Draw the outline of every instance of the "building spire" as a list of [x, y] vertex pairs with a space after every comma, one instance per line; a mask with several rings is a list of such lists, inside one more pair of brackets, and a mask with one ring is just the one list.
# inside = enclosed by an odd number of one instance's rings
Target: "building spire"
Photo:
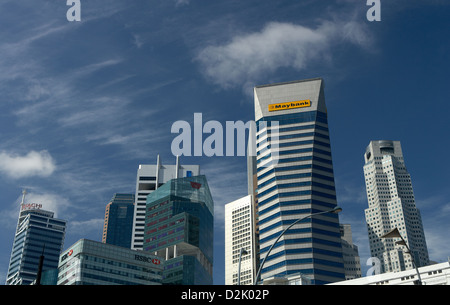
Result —
[[25, 189], [24, 188], [22, 192], [23, 196], [22, 194], [22, 200], [21, 204], [22, 206], [25, 202], [25, 197], [27, 193], [27, 190]]

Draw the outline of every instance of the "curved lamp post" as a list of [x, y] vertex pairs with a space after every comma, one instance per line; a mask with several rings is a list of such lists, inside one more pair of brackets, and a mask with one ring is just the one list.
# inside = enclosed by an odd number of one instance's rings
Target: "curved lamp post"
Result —
[[284, 230], [282, 232], [271, 246], [268, 251], [258, 270], [255, 280], [254, 285], [256, 285], [261, 272], [263, 266], [265, 262], [271, 251], [278, 242], [281, 237], [292, 227], [301, 221], [310, 217], [322, 214], [331, 213], [336, 213], [336, 214], [342, 211], [342, 210], [343, 209], [338, 206], [334, 207], [336, 208], [327, 211], [319, 212], [308, 215], [301, 218], [297, 220], [290, 225]]
[[400, 240], [396, 241], [395, 244], [405, 246], [407, 250], [406, 253], [407, 253], [411, 256], [412, 260], [412, 262], [416, 270], [418, 276], [418, 280], [417, 284], [422, 286], [422, 282], [419, 270], [418, 269], [417, 265], [415, 262], [414, 256], [411, 252], [411, 251], [406, 242], [401, 235], [397, 227], [392, 230], [379, 238], [400, 238]]
[[240, 285], [241, 269], [241, 261], [242, 255], [245, 255], [249, 253], [243, 248], [241, 248], [239, 257], [238, 272], [238, 285]]

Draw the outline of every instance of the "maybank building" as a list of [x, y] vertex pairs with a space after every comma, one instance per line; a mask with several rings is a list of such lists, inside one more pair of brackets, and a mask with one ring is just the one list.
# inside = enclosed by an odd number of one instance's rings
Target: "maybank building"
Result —
[[[259, 216], [260, 260], [265, 259], [261, 274], [261, 279], [300, 274], [308, 279], [314, 284], [323, 284], [345, 280], [345, 275], [341, 244], [338, 214], [327, 213], [311, 217], [306, 216], [316, 213], [331, 210], [337, 206], [330, 142], [324, 93], [324, 83], [322, 79], [307, 80], [254, 87], [256, 132], [257, 178], [257, 200]], [[306, 217], [286, 232], [266, 258], [269, 249], [283, 230], [297, 220]]]

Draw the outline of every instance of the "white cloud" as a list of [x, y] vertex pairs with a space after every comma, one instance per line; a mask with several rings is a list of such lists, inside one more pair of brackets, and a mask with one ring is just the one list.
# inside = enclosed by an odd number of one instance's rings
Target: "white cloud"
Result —
[[104, 223], [104, 219], [102, 218], [93, 218], [95, 219], [91, 219], [79, 221], [72, 221], [68, 222], [68, 227], [69, 227], [68, 231], [75, 232], [79, 235], [81, 236], [85, 236], [89, 234], [98, 233], [99, 236], [101, 234]]
[[325, 22], [316, 29], [290, 23], [270, 22], [261, 31], [233, 37], [229, 43], [217, 46], [207, 46], [200, 51], [196, 59], [201, 63], [205, 77], [225, 89], [247, 84], [253, 84], [281, 68], [293, 68], [297, 70], [302, 70], [308, 67], [314, 61], [329, 61], [333, 54], [333, 46], [344, 42], [351, 43], [366, 48], [370, 46], [371, 40], [361, 25], [354, 22], [341, 23], [337, 22]]
[[176, 0], [175, 3], [176, 7], [182, 6], [184, 5], [188, 5], [190, 2], [190, 0]]
[[55, 171], [56, 167], [54, 160], [48, 152], [44, 150], [39, 152], [31, 151], [27, 154], [23, 156], [12, 154], [5, 152], [0, 152], [0, 172], [2, 172], [8, 176], [15, 179], [26, 177], [37, 176], [46, 177], [51, 175]]

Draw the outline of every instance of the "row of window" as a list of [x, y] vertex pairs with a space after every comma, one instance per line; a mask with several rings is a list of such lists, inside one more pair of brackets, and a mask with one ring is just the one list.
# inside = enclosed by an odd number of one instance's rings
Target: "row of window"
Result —
[[289, 127], [272, 129], [266, 129], [262, 132], [256, 136], [257, 141], [260, 138], [264, 137], [266, 134], [269, 135], [272, 133], [272, 130], [279, 133], [286, 132], [294, 131], [312, 129], [316, 129], [328, 132], [328, 128], [326, 127], [321, 126], [317, 124], [308, 124], [310, 125], [305, 125]]
[[266, 128], [272, 125], [272, 121], [278, 126], [310, 122], [318, 122], [322, 123], [326, 125], [328, 124], [327, 118], [327, 114], [319, 111], [311, 111], [307, 112], [302, 112], [287, 114], [263, 117], [256, 122], [257, 132], [259, 132], [262, 128]]
[[331, 199], [336, 200], [336, 195], [333, 195], [313, 190], [307, 190], [303, 191], [294, 191], [290, 192], [278, 193], [266, 199], [261, 201], [258, 203], [259, 207], [260, 207], [268, 203], [280, 198], [288, 197], [305, 196], [310, 196], [310, 195]]

